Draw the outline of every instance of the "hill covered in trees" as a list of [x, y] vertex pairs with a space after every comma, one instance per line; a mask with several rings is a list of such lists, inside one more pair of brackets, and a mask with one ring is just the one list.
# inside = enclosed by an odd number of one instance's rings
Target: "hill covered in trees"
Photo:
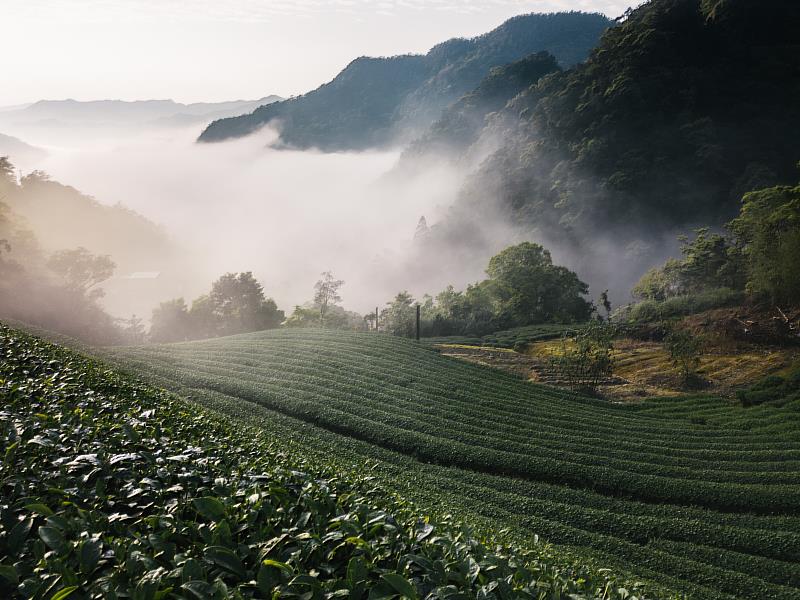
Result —
[[[131, 295], [144, 306], [151, 306], [164, 287], [176, 286], [183, 271], [178, 265], [186, 263], [173, 241], [158, 225], [120, 205], [105, 205], [73, 188], [53, 180], [43, 172], [34, 172], [18, 179], [14, 165], [6, 157], [0, 157], [0, 317], [15, 319], [95, 343], [110, 343], [122, 340], [123, 332], [105, 310], [130, 316]], [[142, 272], [151, 272], [155, 277], [151, 280], [136, 278]], [[126, 307], [129, 312], [120, 312], [120, 306]]]
[[[571, 69], [531, 78], [529, 86], [494, 113], [483, 113], [485, 124], [479, 134], [464, 135], [465, 145], [444, 146], [452, 157], [479, 156], [449, 216], [433, 227], [422, 252], [430, 255], [434, 246], [445, 271], [474, 254], [476, 263], [497, 250], [499, 240], [538, 239], [593, 286], [624, 288], [634, 283], [627, 275], [658, 263], [675, 248], [674, 235], [695, 226], [719, 227], [736, 215], [742, 196], [752, 190], [796, 182], [796, 165], [800, 156], [794, 132], [800, 130], [800, 4], [774, 0], [756, 5], [744, 1], [652, 0], [627, 13], [618, 26], [608, 29], [587, 61]], [[419, 150], [424, 159], [427, 140], [457, 140], [461, 135], [462, 121], [443, 119], [406, 153], [405, 163]]]
[[478, 203], [491, 196], [516, 219], [540, 226], [571, 230], [634, 226], [655, 229], [701, 221], [719, 225], [736, 213], [741, 196], [752, 189], [794, 181], [799, 153], [793, 132], [800, 130], [800, 4], [774, 0], [762, 3], [689, 0], [654, 0], [629, 13], [622, 24], [607, 31], [588, 61], [570, 70], [541, 79], [508, 104], [489, 129], [505, 143], [482, 168], [463, 197]]
[[478, 142], [489, 115], [503, 108], [512, 99], [532, 85], [544, 76], [561, 70], [556, 59], [547, 52], [537, 52], [514, 62], [493, 68], [477, 87], [446, 108], [442, 114], [426, 133], [412, 143], [405, 152], [403, 158], [404, 163], [412, 163], [422, 158], [428, 159], [439, 156], [457, 158]]
[[369, 148], [390, 143], [399, 135], [409, 135], [430, 125], [447, 105], [474, 89], [492, 68], [518, 60], [534, 52], [548, 51], [564, 66], [570, 66], [584, 60], [610, 22], [603, 15], [571, 12], [567, 13], [522, 15], [511, 19], [489, 33], [470, 39], [452, 39], [436, 46], [424, 55], [408, 55], [385, 58], [362, 57], [353, 61], [332, 81], [304, 95], [257, 109], [252, 114], [215, 121], [200, 136], [200, 141], [210, 142], [247, 135], [273, 120], [280, 123], [282, 144], [302, 148], [316, 147], [328, 151]]

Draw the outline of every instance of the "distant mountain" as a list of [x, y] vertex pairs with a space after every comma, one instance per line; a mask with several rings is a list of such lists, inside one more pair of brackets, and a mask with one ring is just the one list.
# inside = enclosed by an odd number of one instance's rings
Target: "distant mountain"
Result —
[[272, 103], [283, 99], [274, 95], [251, 101], [240, 100], [227, 102], [182, 104], [169, 100], [124, 101], [118, 100], [82, 101], [71, 100], [44, 100], [19, 108], [0, 111], [0, 123], [7, 123], [17, 127], [41, 126], [46, 127], [125, 127], [146, 125], [167, 126], [179, 126], [195, 124], [203, 124], [215, 119], [239, 115], [251, 112], [260, 106]]
[[199, 141], [210, 142], [248, 135], [269, 122], [278, 123], [281, 133], [280, 144], [300, 148], [316, 147], [326, 151], [364, 149], [389, 144], [400, 136], [410, 139], [430, 125], [445, 107], [476, 87], [492, 68], [515, 61], [538, 51], [549, 51], [562, 66], [570, 66], [585, 59], [603, 32], [613, 23], [603, 15], [570, 12], [566, 13], [524, 15], [510, 19], [491, 32], [472, 39], [453, 39], [436, 46], [424, 55], [408, 55], [385, 58], [362, 57], [353, 61], [332, 81], [305, 95], [262, 107], [247, 115], [215, 121], [200, 136]]
[[0, 134], [0, 156], [10, 157], [14, 161], [26, 164], [43, 158], [48, 154], [43, 149], [30, 145], [15, 137], [2, 134]]

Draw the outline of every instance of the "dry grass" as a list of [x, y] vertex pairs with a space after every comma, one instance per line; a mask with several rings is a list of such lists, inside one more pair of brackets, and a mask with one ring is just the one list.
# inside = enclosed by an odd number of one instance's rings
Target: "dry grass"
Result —
[[[685, 393], [681, 379], [671, 362], [668, 353], [660, 343], [622, 339], [614, 342], [615, 374], [627, 383], [602, 387], [604, 395], [618, 399], [632, 399], [650, 396], [671, 396]], [[800, 360], [800, 350], [793, 348], [766, 348], [754, 346], [744, 347], [740, 346], [735, 348], [709, 348], [701, 358], [698, 374], [706, 384], [704, 391], [727, 396], [736, 388], [750, 385], [767, 375], [785, 371]], [[561, 341], [547, 341], [530, 345], [528, 352], [533, 357], [545, 359], [561, 351]]]

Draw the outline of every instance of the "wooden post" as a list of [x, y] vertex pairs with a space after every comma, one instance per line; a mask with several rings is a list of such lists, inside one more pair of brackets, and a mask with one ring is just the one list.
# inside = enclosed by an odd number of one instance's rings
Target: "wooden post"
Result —
[[420, 317], [421, 307], [418, 303], [416, 306], [416, 340], [419, 341], [420, 339]]
[[378, 332], [379, 313], [379, 309], [380, 308], [376, 307], [375, 312], [375, 331]]

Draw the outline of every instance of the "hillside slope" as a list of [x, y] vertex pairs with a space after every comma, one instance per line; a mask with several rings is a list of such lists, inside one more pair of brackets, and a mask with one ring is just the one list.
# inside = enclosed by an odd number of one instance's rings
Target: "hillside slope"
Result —
[[588, 60], [574, 69], [542, 79], [509, 104], [486, 133], [504, 143], [472, 179], [462, 197], [465, 219], [480, 204], [496, 202], [495, 211], [551, 237], [571, 235], [576, 246], [585, 234], [612, 231], [622, 246], [636, 235], [645, 240], [646, 234], [698, 222], [719, 225], [734, 216], [744, 191], [795, 181], [799, 153], [793, 132], [800, 130], [800, 7], [799, 3], [776, 0], [755, 4], [746, 1], [652, 0], [631, 12], [621, 25], [608, 30]]
[[520, 59], [534, 52], [549, 51], [563, 66], [570, 66], [585, 59], [610, 21], [602, 15], [571, 12], [552, 14], [531, 14], [513, 18], [487, 34], [471, 39], [452, 39], [434, 47], [425, 55], [411, 55], [382, 58], [361, 57], [350, 63], [334, 80], [304, 95], [257, 109], [251, 114], [214, 122], [200, 135], [199, 142], [210, 142], [243, 136], [274, 120], [279, 125], [283, 145], [301, 148], [316, 147], [327, 151], [361, 149], [388, 144], [399, 134], [409, 136], [433, 122], [445, 106], [476, 87], [491, 68]]
[[433, 158], [439, 156], [457, 158], [477, 142], [489, 115], [501, 109], [512, 99], [546, 75], [560, 71], [558, 64], [553, 56], [545, 52], [539, 52], [508, 64], [493, 68], [477, 87], [446, 108], [427, 133], [414, 142], [404, 151], [401, 164]]
[[0, 593], [7, 598], [185, 597], [210, 599], [284, 597], [419, 598], [458, 594], [464, 597], [487, 597], [498, 588], [505, 597], [532, 597], [540, 589], [576, 598], [602, 597], [622, 600], [628, 594], [608, 575], [585, 568], [558, 568], [542, 546], [535, 553], [489, 547], [452, 521], [433, 521], [404, 500], [375, 486], [373, 478], [336, 469], [334, 464], [285, 439], [232, 421], [75, 354], [0, 325], [0, 440], [3, 509], [0, 515]]
[[19, 161], [27, 165], [35, 162], [44, 158], [48, 153], [44, 150], [26, 143], [16, 137], [0, 134], [0, 156], [10, 157], [12, 160]]
[[795, 397], [744, 409], [710, 397], [679, 398], [629, 405], [611, 404], [520, 381], [510, 375], [446, 358], [412, 342], [387, 336], [306, 330], [260, 333], [199, 342], [114, 350], [112, 357], [129, 368], [202, 403], [264, 428], [290, 429], [309, 451], [329, 452], [357, 464], [369, 464], [415, 498], [486, 518], [498, 528], [511, 527], [521, 536], [537, 535], [697, 598], [800, 598], [800, 581], [796, 577], [800, 543], [800, 515], [796, 514], [800, 492], [800, 414]]

